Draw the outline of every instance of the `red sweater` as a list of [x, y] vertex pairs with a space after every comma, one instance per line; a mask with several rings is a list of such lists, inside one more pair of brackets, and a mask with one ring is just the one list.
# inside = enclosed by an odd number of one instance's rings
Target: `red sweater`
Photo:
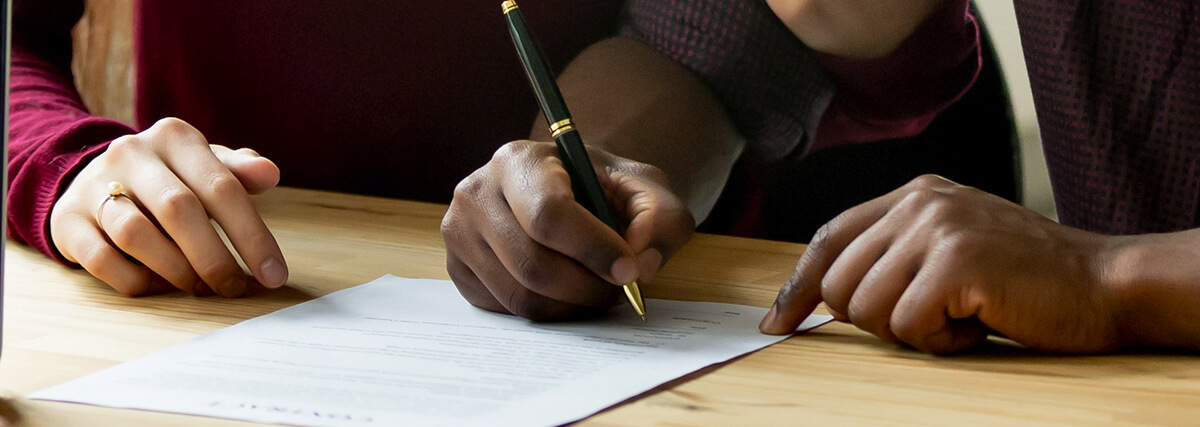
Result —
[[[255, 149], [279, 164], [285, 185], [446, 203], [458, 181], [486, 162], [498, 145], [527, 136], [537, 108], [512, 49], [497, 2], [400, 2], [389, 0], [334, 2], [311, 0], [135, 0], [136, 127], [89, 115], [76, 92], [70, 72], [70, 30], [82, 13], [82, 0], [16, 0], [14, 12], [14, 49], [11, 97], [9, 234], [56, 258], [48, 233], [49, 211], [72, 177], [114, 138], [143, 129], [159, 118], [175, 115], [193, 124], [213, 143]], [[894, 137], [913, 133], [968, 86], [978, 66], [974, 21], [965, 20], [965, 2], [954, 0], [924, 32], [950, 41], [940, 73], [961, 75], [932, 96], [847, 98], [837, 104], [857, 107], [831, 115], [842, 120], [814, 132], [834, 93], [830, 77], [760, 0], [630, 1], [624, 16], [617, 0], [524, 0], [521, 5], [557, 70], [589, 44], [619, 33], [641, 41], [688, 66], [714, 89], [750, 142], [752, 152], [773, 160], [811, 145], [812, 135], [820, 135], [824, 145], [863, 139], [856, 128]], [[851, 88], [859, 81], [883, 87], [900, 81], [879, 74], [897, 60], [875, 62], [859, 79], [853, 67], [836, 70], [832, 80]], [[899, 107], [885, 111], [867, 107], [892, 100]]]

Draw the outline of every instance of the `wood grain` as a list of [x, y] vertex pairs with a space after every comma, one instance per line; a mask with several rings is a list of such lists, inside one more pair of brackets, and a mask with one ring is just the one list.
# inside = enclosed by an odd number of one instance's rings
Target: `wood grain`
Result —
[[[1092, 425], [1097, 424], [1186, 425], [1200, 423], [1200, 359], [1187, 354], [1130, 354], [1099, 357], [1058, 357], [1037, 355], [998, 341], [970, 355], [942, 358], [888, 345], [847, 325], [834, 324], [728, 363], [681, 379], [586, 420], [583, 425], [640, 425], [693, 426], [832, 424], [1005, 425]], [[0, 391], [25, 426], [244, 425], [234, 421], [26, 400], [28, 393], [179, 343], [211, 331], [389, 273], [401, 276], [446, 279], [443, 245], [438, 228], [445, 206], [284, 188], [255, 199], [259, 209], [283, 247], [292, 273], [289, 288], [234, 300], [169, 294], [144, 298], [123, 298], [80, 270], [67, 269], [23, 246], [11, 245], [7, 252], [5, 346], [0, 364]], [[767, 306], [803, 249], [802, 245], [700, 235], [643, 291], [651, 297], [728, 302]]]

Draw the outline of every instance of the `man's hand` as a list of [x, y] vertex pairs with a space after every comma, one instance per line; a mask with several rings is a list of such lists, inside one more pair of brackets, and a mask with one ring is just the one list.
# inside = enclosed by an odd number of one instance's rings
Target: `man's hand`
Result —
[[1123, 345], [1118, 318], [1124, 311], [1114, 290], [1102, 283], [1113, 239], [1063, 226], [1003, 199], [933, 176], [924, 176], [891, 193], [847, 211], [819, 230], [760, 327], [765, 334], [789, 334], [823, 300], [834, 316], [890, 342], [908, 345], [924, 351], [942, 354], [958, 352], [980, 343], [993, 331], [1035, 349], [1068, 353], [1109, 352]]
[[535, 320], [559, 320], [595, 315], [620, 302], [620, 286], [636, 280], [649, 283], [662, 265], [691, 237], [695, 226], [693, 217], [679, 198], [669, 190], [664, 173], [657, 168], [592, 149], [588, 151], [616, 216], [625, 227], [624, 236], [604, 224], [575, 201], [568, 175], [557, 155], [555, 143], [523, 141], [510, 143], [499, 149], [491, 161], [459, 183], [441, 228], [446, 243], [448, 272], [461, 293], [472, 305], [495, 312], [508, 313]]
[[[269, 160], [248, 149], [232, 150], [223, 146], [209, 144], [196, 129], [179, 119], [163, 119], [144, 132], [119, 138], [81, 170], [52, 209], [50, 225], [53, 244], [68, 261], [75, 262], [123, 294], [134, 296], [177, 288], [193, 294], [217, 294], [228, 297], [240, 296], [247, 287], [247, 278], [209, 220], [216, 220], [261, 285], [273, 288], [285, 284], [288, 272], [279, 246], [253, 207], [249, 196], [273, 188], [279, 180], [279, 169]], [[113, 181], [122, 183], [128, 196], [110, 199], [106, 186]]]

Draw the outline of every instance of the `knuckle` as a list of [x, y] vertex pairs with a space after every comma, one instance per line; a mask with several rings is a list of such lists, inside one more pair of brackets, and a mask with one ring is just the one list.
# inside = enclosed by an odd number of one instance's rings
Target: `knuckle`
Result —
[[214, 196], [219, 200], [224, 200], [228, 198], [234, 198], [245, 194], [245, 189], [241, 183], [236, 177], [229, 173], [218, 173], [212, 175], [207, 181], [207, 186]]
[[106, 256], [109, 252], [107, 244], [99, 242], [84, 245], [78, 249], [77, 259], [80, 265], [90, 272], [96, 274], [95, 269], [111, 265], [116, 259], [109, 260]]
[[846, 313], [849, 302], [849, 297], [845, 295], [843, 288], [837, 281], [835, 275], [830, 274], [825, 276], [820, 283], [820, 293], [824, 302], [831, 308], [842, 313]]
[[167, 134], [176, 134], [174, 135], [186, 134], [196, 130], [184, 120], [174, 117], [168, 117], [156, 121], [152, 128]]
[[446, 244], [448, 252], [451, 250], [451, 240], [458, 238], [457, 228], [458, 215], [456, 214], [456, 210], [452, 202], [451, 206], [447, 211], [442, 220], [439, 227], [439, 231]]
[[851, 323], [863, 330], [878, 336], [884, 335], [886, 327], [886, 319], [881, 311], [875, 308], [868, 302], [853, 297], [848, 305], [845, 313], [850, 318]]
[[520, 287], [512, 287], [504, 296], [502, 305], [514, 315], [531, 320], [536, 320], [532, 317], [538, 311], [531, 308], [529, 291]]
[[221, 261], [210, 261], [195, 267], [196, 274], [207, 283], [218, 286], [224, 283], [233, 276], [235, 268], [241, 269]]
[[802, 292], [801, 285], [802, 266], [798, 265], [781, 287], [776, 298], [776, 304], [783, 305], [788, 305], [792, 299]]
[[942, 194], [937, 190], [931, 187], [925, 187], [921, 186], [913, 189], [901, 199], [899, 205], [910, 210], [920, 210], [928, 208], [930, 205], [935, 203], [942, 198]]
[[915, 347], [918, 347], [923, 344], [925, 333], [915, 326], [914, 322], [902, 321], [897, 321], [893, 319], [890, 325], [890, 331], [898, 340]]
[[453, 197], [455, 201], [462, 201], [473, 200], [477, 195], [481, 193], [485, 182], [480, 175], [484, 173], [482, 168], [469, 175], [457, 184], [454, 190]]
[[945, 251], [952, 253], [961, 253], [974, 247], [979, 240], [972, 232], [964, 230], [942, 229], [937, 233], [939, 236], [938, 241], [938, 245], [942, 247]]
[[911, 180], [911, 185], [915, 188], [921, 189], [924, 188], [928, 189], [944, 187], [950, 182], [943, 177], [933, 174], [925, 174]]
[[566, 214], [566, 207], [575, 202], [565, 195], [549, 194], [537, 195], [528, 208], [527, 216], [530, 225], [529, 230], [530, 237], [539, 242], [544, 242], [552, 238], [556, 233]]
[[945, 259], [946, 267], [961, 267], [964, 263], [958, 260], [974, 259], [982, 250], [988, 239], [986, 235], [973, 231], [958, 229], [941, 229], [935, 232], [936, 245], [934, 252], [941, 254], [949, 254], [953, 256], [938, 258]]
[[139, 216], [133, 213], [125, 213], [116, 218], [105, 230], [112, 241], [119, 247], [127, 250], [142, 246], [149, 236], [145, 224]]
[[510, 158], [519, 157], [527, 155], [534, 145], [528, 141], [513, 141], [503, 144], [493, 155], [493, 161], [503, 161]]
[[817, 229], [812, 238], [805, 252], [805, 256], [815, 257], [828, 251], [831, 244], [832, 238], [840, 229], [844, 220], [843, 216], [839, 215]]
[[196, 196], [188, 190], [179, 188], [169, 188], [164, 190], [161, 196], [161, 205], [155, 216], [159, 218], [160, 222], [169, 223], [181, 223], [193, 213], [203, 208]]
[[127, 158], [135, 153], [144, 149], [144, 141], [136, 135], [125, 135], [110, 142], [105, 152], [109, 157], [113, 157], [115, 160]]
[[545, 262], [538, 257], [533, 255], [524, 256], [516, 262], [515, 272], [517, 281], [528, 287], [536, 288], [549, 283], [552, 278], [547, 270]]

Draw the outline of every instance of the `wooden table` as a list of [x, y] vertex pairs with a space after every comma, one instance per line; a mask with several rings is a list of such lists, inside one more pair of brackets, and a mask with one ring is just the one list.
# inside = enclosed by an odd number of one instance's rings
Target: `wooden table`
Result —
[[[1121, 355], [1100, 357], [1044, 357], [998, 342], [970, 355], [941, 358], [889, 345], [845, 324], [832, 324], [719, 367], [699, 372], [584, 421], [591, 425], [641, 425], [956, 424], [1200, 424], [1200, 358], [1184, 354]], [[67, 269], [21, 245], [11, 245], [6, 253], [6, 311], [3, 355], [0, 359], [0, 395], [7, 399], [6, 412], [19, 425], [42, 426], [246, 425], [236, 421], [28, 400], [23, 395], [330, 292], [366, 282], [387, 273], [409, 277], [446, 279], [443, 242], [437, 231], [445, 206], [284, 188], [258, 198], [260, 211], [284, 249], [291, 271], [290, 287], [239, 299], [196, 298], [179, 293], [135, 299], [122, 297], [82, 271]], [[767, 306], [802, 251], [802, 245], [703, 235], [698, 235], [643, 292], [649, 297], [725, 302]]]

